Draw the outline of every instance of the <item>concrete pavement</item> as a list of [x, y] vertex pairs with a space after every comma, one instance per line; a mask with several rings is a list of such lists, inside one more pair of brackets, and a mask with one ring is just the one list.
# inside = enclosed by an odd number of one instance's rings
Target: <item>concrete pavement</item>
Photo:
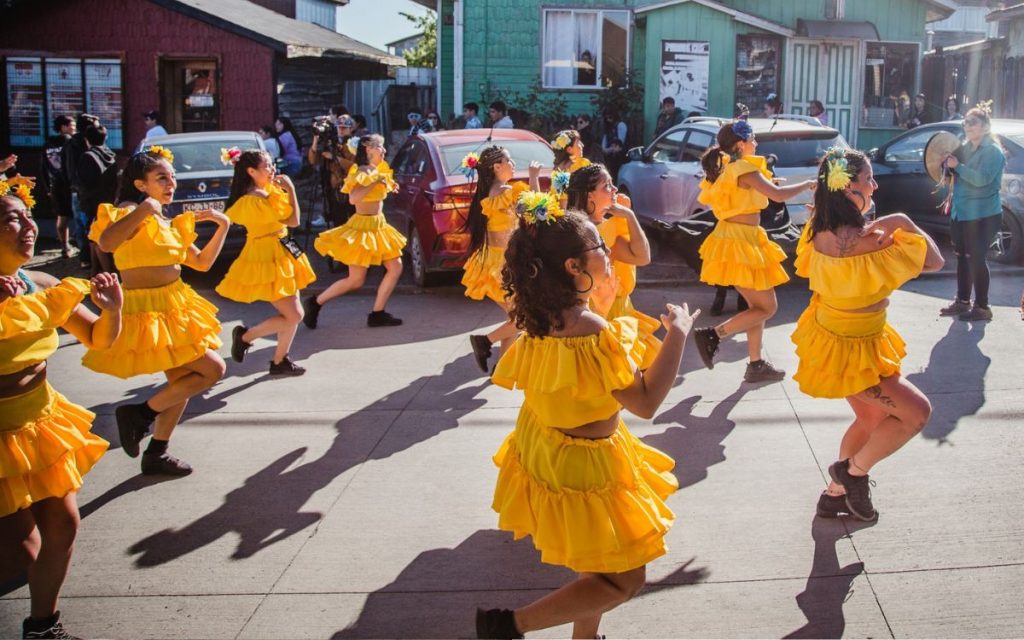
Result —
[[[269, 379], [265, 372], [274, 343], [260, 340], [242, 364], [228, 363], [228, 377], [190, 407], [171, 449], [197, 469], [189, 478], [160, 481], [138, 475], [138, 462], [120, 452], [112, 412], [117, 404], [146, 397], [161, 379], [152, 375], [124, 381], [92, 373], [78, 365], [83, 348], [65, 335], [51, 362], [50, 380], [63, 394], [97, 412], [95, 431], [112, 441], [112, 449], [88, 477], [79, 498], [83, 518], [75, 558], [60, 604], [69, 630], [89, 638], [223, 638], [472, 637], [474, 607], [521, 606], [570, 579], [568, 571], [540, 564], [531, 544], [496, 530], [496, 516], [489, 507], [496, 471], [489, 458], [514, 423], [521, 396], [488, 384], [470, 357], [467, 335], [501, 320], [495, 305], [467, 301], [456, 286], [418, 293], [405, 286], [388, 307], [407, 324], [395, 329], [367, 329], [370, 295], [351, 295], [325, 306], [317, 331], [300, 330], [291, 356], [310, 370], [300, 379]], [[751, 386], [741, 382], [746, 350], [742, 338], [724, 344], [721, 363], [707, 372], [689, 345], [677, 385], [653, 421], [625, 417], [636, 435], [676, 457], [681, 490], [668, 500], [678, 519], [668, 538], [669, 554], [648, 566], [649, 585], [639, 597], [606, 615], [601, 631], [611, 637], [1021, 637], [1024, 548], [1019, 538], [1021, 421], [1024, 417], [1024, 326], [1014, 308], [1024, 281], [1019, 270], [1003, 270], [993, 279], [994, 322], [971, 325], [936, 317], [955, 286], [948, 274], [921, 278], [893, 296], [889, 319], [909, 342], [904, 371], [932, 400], [936, 413], [922, 434], [872, 473], [881, 520], [873, 526], [814, 518], [814, 505], [851, 414], [845, 402], [809, 399], [791, 382]], [[792, 373], [796, 365], [789, 334], [808, 297], [803, 280], [779, 290], [780, 311], [765, 333], [767, 356]], [[638, 307], [652, 313], [669, 300], [709, 308], [713, 292], [699, 285], [643, 288], [634, 296]], [[213, 279], [198, 279], [198, 287], [221, 308], [225, 344], [236, 322], [253, 323], [267, 314], [270, 306], [233, 304], [212, 293]], [[8, 585], [0, 599], [0, 637], [15, 637], [28, 607], [26, 587]], [[537, 633], [530, 637], [565, 637], [568, 626]]]

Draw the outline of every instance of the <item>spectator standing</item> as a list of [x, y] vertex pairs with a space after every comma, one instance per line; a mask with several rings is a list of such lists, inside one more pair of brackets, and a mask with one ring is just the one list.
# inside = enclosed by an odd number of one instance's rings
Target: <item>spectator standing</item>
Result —
[[947, 98], [945, 108], [944, 120], [949, 121], [954, 121], [963, 120], [964, 116], [960, 112], [960, 105], [956, 95], [952, 95]]
[[765, 101], [763, 110], [764, 110], [764, 117], [772, 117], [783, 113], [783, 103], [776, 93], [773, 92], [768, 94]]
[[625, 148], [628, 131], [627, 126], [616, 111], [609, 110], [604, 113], [603, 123], [604, 127], [604, 134], [601, 140], [601, 149], [604, 156], [604, 163], [615, 183], [618, 171], [625, 160]]
[[75, 120], [66, 115], [60, 115], [54, 118], [53, 125], [55, 135], [50, 137], [44, 145], [40, 180], [50, 199], [55, 214], [58, 239], [61, 245], [61, 256], [66, 259], [70, 257], [72, 248], [69, 242], [69, 233], [72, 217], [70, 186], [62, 169], [62, 153], [64, 146], [76, 132]]
[[426, 121], [430, 127], [430, 131], [439, 131], [445, 129], [441, 125], [440, 116], [434, 111], [428, 111], [426, 118]]
[[822, 102], [818, 100], [811, 100], [808, 107], [807, 113], [811, 116], [817, 118], [822, 125], [828, 126], [828, 117]]
[[[311, 166], [322, 166], [321, 182], [327, 206], [326, 216], [333, 225], [337, 226], [346, 222], [355, 210], [350, 204], [347, 194], [342, 194], [341, 189], [355, 159], [355, 155], [348, 147], [348, 143], [357, 125], [355, 119], [347, 114], [337, 119], [337, 141], [322, 141], [315, 134], [306, 158]], [[313, 220], [313, 226], [325, 226], [322, 219]]]
[[263, 140], [264, 147], [270, 155], [273, 161], [275, 161], [281, 157], [281, 150], [280, 145], [275, 136], [274, 128], [270, 125], [263, 125], [258, 131], [258, 133]]
[[[105, 143], [108, 135], [107, 129], [102, 124], [89, 127], [84, 133], [87, 149], [80, 158], [77, 172], [80, 183], [79, 197], [81, 206], [86, 216], [87, 228], [91, 226], [97, 215], [97, 209], [101, 203], [114, 203], [116, 194], [118, 173], [115, 155]], [[103, 272], [114, 272], [114, 263], [112, 254], [101, 251], [95, 242], [88, 241], [88, 249], [83, 247], [82, 251], [90, 254], [91, 270], [93, 276]]]
[[422, 111], [417, 108], [412, 108], [407, 114], [407, 119], [410, 125], [409, 137], [422, 133], [426, 133], [433, 130], [429, 121], [423, 117]]
[[576, 129], [580, 139], [584, 146], [583, 156], [592, 162], [598, 162], [604, 159], [596, 139], [594, 130], [590, 116], [586, 114], [581, 114], [576, 117]]
[[489, 110], [489, 117], [492, 128], [501, 129], [510, 129], [515, 127], [512, 119], [508, 114], [508, 106], [502, 101], [498, 100], [491, 103]]
[[926, 97], [922, 92], [915, 96], [913, 106], [906, 127], [909, 129], [934, 121], [927, 106]]
[[91, 266], [91, 259], [87, 237], [89, 230], [86, 212], [82, 209], [79, 196], [80, 184], [77, 174], [80, 159], [87, 149], [87, 144], [84, 137], [85, 130], [100, 123], [98, 118], [92, 114], [84, 113], [78, 116], [76, 120], [76, 131], [67, 142], [62, 151], [62, 169], [66, 183], [69, 185], [71, 207], [73, 222], [72, 233], [79, 250], [80, 267], [87, 268]]
[[278, 134], [278, 138], [284, 163], [283, 172], [292, 179], [296, 178], [302, 170], [302, 157], [300, 151], [301, 139], [288, 117], [279, 117], [275, 122], [275, 128]]
[[657, 137], [673, 126], [680, 123], [685, 119], [683, 110], [675, 105], [675, 100], [671, 97], [666, 97], [662, 102], [660, 111], [658, 115], [654, 135]]
[[464, 104], [463, 112], [463, 116], [465, 120], [465, 129], [478, 129], [484, 127], [478, 115], [479, 109], [479, 105], [474, 102], [468, 102]]
[[367, 121], [364, 115], [360, 114], [352, 114], [352, 118], [355, 124], [355, 131], [353, 135], [359, 137], [363, 137], [369, 135], [372, 133], [368, 127]]
[[147, 129], [144, 138], [147, 138], [164, 135], [168, 135], [167, 131], [160, 123], [160, 115], [158, 111], [154, 110], [150, 110], [143, 114], [144, 123]]

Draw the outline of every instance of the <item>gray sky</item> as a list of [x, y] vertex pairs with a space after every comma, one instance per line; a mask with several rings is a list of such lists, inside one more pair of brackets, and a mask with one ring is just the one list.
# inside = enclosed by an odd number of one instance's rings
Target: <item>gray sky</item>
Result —
[[398, 13], [405, 12], [420, 16], [427, 12], [426, 8], [410, 0], [351, 0], [347, 6], [337, 8], [337, 30], [345, 35], [383, 50], [387, 49], [385, 43], [416, 34], [415, 25]]

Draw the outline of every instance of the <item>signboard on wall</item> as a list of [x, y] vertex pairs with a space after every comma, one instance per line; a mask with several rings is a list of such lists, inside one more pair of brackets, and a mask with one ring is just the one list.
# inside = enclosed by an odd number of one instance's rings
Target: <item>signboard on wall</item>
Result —
[[39, 58], [16, 58], [12, 57], [7, 59], [6, 70], [7, 97], [9, 108], [9, 120], [10, 142], [11, 146], [41, 146], [45, 139], [46, 128], [44, 114], [42, 66]]
[[659, 103], [668, 97], [673, 98], [677, 107], [687, 114], [694, 112], [705, 114], [708, 109], [709, 42], [698, 41], [662, 40], [662, 58], [660, 80]]

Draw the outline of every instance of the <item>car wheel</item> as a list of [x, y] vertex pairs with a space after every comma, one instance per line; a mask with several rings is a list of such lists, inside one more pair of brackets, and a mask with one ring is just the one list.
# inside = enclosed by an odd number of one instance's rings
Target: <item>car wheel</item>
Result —
[[998, 262], [1008, 264], [1021, 264], [1024, 259], [1024, 247], [1021, 220], [1008, 210], [1004, 209], [1002, 215], [1002, 223], [989, 250], [989, 259]]
[[417, 287], [424, 288], [431, 286], [435, 280], [432, 274], [428, 271], [424, 252], [421, 240], [415, 225], [411, 225], [408, 231], [408, 239], [407, 250], [414, 283]]

